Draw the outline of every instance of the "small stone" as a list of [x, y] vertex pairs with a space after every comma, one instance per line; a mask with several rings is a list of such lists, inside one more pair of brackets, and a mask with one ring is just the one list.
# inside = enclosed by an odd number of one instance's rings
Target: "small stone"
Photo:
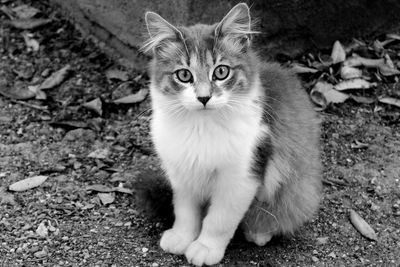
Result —
[[311, 257], [313, 262], [318, 262], [319, 260], [317, 257], [313, 256]]
[[114, 224], [116, 225], [115, 226], [119, 227], [124, 225], [123, 224], [122, 222], [118, 222]]
[[328, 241], [329, 237], [318, 237], [317, 239], [316, 237], [317, 244], [322, 245], [326, 244]]
[[149, 249], [144, 247], [143, 249], [142, 247], [142, 252], [145, 253], [147, 253]]
[[152, 267], [158, 267], [160, 265], [158, 263], [154, 263], [153, 262]]
[[330, 252], [332, 253], [328, 254], [329, 257], [336, 258], [336, 254], [334, 252]]
[[43, 250], [39, 251], [38, 251], [34, 253], [34, 256], [37, 258], [41, 258], [46, 256], [47, 254], [47, 252]]
[[125, 227], [129, 227], [133, 224], [130, 222], [128, 222], [124, 224]]

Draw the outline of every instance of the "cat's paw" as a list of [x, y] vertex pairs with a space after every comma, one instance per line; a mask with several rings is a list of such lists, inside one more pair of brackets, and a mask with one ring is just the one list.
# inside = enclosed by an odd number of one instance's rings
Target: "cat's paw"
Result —
[[245, 232], [245, 237], [248, 242], [252, 242], [259, 246], [263, 246], [267, 244], [271, 239], [273, 235], [270, 233]]
[[180, 255], [184, 254], [187, 248], [193, 240], [191, 236], [180, 233], [174, 229], [169, 229], [163, 233], [162, 237], [160, 241], [160, 247], [165, 251], [174, 254]]
[[213, 248], [209, 247], [202, 243], [197, 240], [196, 240], [189, 246], [185, 254], [186, 257], [189, 263], [190, 263], [197, 266], [201, 266], [204, 264], [209, 265], [213, 265], [218, 263], [223, 258], [225, 250], [225, 247], [215, 248]]

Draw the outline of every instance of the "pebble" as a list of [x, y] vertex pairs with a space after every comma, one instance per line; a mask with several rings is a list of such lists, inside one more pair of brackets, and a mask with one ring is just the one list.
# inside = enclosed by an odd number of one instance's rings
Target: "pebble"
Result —
[[317, 239], [316, 237], [317, 244], [322, 245], [326, 244], [328, 241], [329, 237], [318, 237]]
[[313, 256], [311, 258], [313, 262], [318, 262], [319, 260], [317, 257]]
[[142, 247], [142, 252], [144, 253], [148, 252], [149, 249], [144, 247], [143, 249]]
[[158, 267], [160, 265], [158, 263], [154, 263], [153, 262], [152, 267]]
[[34, 256], [37, 258], [41, 258], [46, 256], [47, 254], [47, 252], [43, 250], [39, 251], [38, 251], [34, 253]]
[[332, 253], [328, 254], [329, 257], [336, 258], [336, 254], [334, 252], [330, 252]]

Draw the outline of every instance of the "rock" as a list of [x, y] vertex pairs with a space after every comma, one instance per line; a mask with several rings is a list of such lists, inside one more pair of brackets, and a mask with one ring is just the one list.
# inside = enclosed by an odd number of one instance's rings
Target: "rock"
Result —
[[327, 243], [329, 238], [330, 237], [320, 237], [316, 238], [316, 240], [318, 245], [323, 245]]
[[34, 253], [34, 256], [37, 258], [42, 258], [46, 256], [47, 256], [47, 252], [44, 250], [40, 250], [42, 251], [38, 251]]

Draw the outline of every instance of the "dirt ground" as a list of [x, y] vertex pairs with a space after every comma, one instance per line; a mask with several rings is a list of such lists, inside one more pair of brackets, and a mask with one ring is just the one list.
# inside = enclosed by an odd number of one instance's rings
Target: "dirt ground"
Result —
[[[53, 73], [69, 64], [72, 70], [61, 84], [45, 91], [47, 100], [18, 100], [14, 97], [0, 96], [0, 266], [188, 266], [184, 257], [165, 254], [158, 246], [159, 237], [167, 225], [160, 219], [150, 219], [137, 205], [135, 199], [135, 181], [143, 169], [157, 169], [158, 161], [154, 155], [148, 133], [148, 125], [151, 113], [148, 99], [136, 104], [115, 104], [112, 100], [128, 93], [133, 93], [146, 86], [147, 80], [145, 73], [132, 72], [106, 57], [92, 42], [84, 40], [78, 31], [44, 1], [3, 1], [0, 6], [14, 7], [26, 3], [43, 11], [38, 16], [53, 19], [48, 25], [27, 31], [15, 28], [5, 21], [9, 18], [0, 11], [0, 88], [2, 92], [25, 92], [29, 85], [40, 84]], [[316, 217], [293, 236], [277, 238], [263, 248], [246, 243], [239, 233], [229, 245], [225, 257], [219, 266], [400, 266], [400, 108], [384, 105], [377, 111], [377, 103], [359, 104], [352, 101], [333, 106], [319, 113], [322, 124], [321, 148], [323, 152], [324, 174], [324, 197]], [[349, 219], [349, 209], [354, 210], [364, 218], [377, 233], [377, 241], [368, 240], [354, 228]], [[37, 175], [49, 176], [41, 186], [22, 192], [9, 191], [8, 186], [20, 180]], [[393, 79], [379, 83], [379, 92], [399, 92], [400, 84]], [[28, 51], [23, 35], [28, 31], [40, 45], [39, 51]], [[82, 105], [94, 99], [101, 101], [101, 114]], [[119, 74], [112, 76], [109, 70], [120, 70]], [[106, 189], [99, 189], [98, 185], [105, 185]], [[89, 191], [91, 185], [97, 185]]]

